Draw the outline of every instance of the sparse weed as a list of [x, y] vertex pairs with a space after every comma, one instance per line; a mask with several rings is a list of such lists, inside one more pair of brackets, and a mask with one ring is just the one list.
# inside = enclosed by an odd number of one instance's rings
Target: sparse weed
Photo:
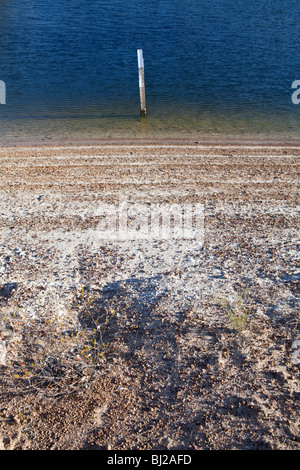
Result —
[[249, 290], [248, 288], [242, 289], [237, 293], [233, 302], [228, 301], [226, 298], [221, 299], [219, 302], [220, 307], [227, 313], [228, 319], [230, 325], [235, 331], [240, 332], [247, 328], [250, 320], [250, 317], [253, 312], [253, 307], [250, 300], [249, 295]]
[[110, 322], [115, 314], [115, 310], [100, 308], [94, 298], [87, 293], [81, 284], [80, 292], [75, 299], [73, 308], [66, 317], [58, 316], [47, 318], [36, 318], [32, 319], [24, 318], [18, 309], [12, 314], [0, 317], [2, 329], [9, 332], [7, 340], [7, 363], [5, 367], [5, 378], [7, 391], [34, 392], [45, 396], [56, 397], [70, 394], [89, 387], [92, 381], [97, 377], [97, 373], [104, 363], [108, 354], [114, 351], [113, 344], [104, 337]]

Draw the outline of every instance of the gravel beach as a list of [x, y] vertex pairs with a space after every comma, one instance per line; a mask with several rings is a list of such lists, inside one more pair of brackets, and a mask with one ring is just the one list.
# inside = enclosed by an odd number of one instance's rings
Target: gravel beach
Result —
[[[0, 147], [0, 222], [1, 226], [0, 289], [1, 328], [0, 333], [1, 392], [0, 413], [0, 449], [109, 449], [118, 450], [299, 449], [299, 372], [300, 356], [299, 305], [299, 185], [300, 147], [296, 145], [205, 144], [192, 142], [179, 144], [125, 144]], [[73, 387], [72, 393], [51, 393], [51, 387], [33, 387], [34, 377], [27, 371], [47, 347], [47, 329], [39, 331], [40, 338], [33, 341], [35, 324], [61, 324], [62, 335], [68, 336], [88, 304], [94, 306], [94, 313], [112, 312], [102, 340], [109, 346], [95, 370], [93, 380], [82, 379], [82, 386]], [[98, 235], [102, 208], [118, 208], [124, 201], [131, 207], [202, 205], [203, 211], [203, 238], [155, 238], [112, 240]], [[24, 352], [25, 333], [30, 335], [31, 324], [33, 329], [31, 347]]]

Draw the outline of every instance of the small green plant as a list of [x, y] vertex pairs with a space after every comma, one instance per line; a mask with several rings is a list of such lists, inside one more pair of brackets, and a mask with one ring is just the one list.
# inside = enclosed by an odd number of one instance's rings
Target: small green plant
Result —
[[220, 307], [227, 313], [228, 319], [230, 325], [235, 331], [240, 332], [247, 328], [249, 323], [250, 317], [253, 311], [253, 307], [250, 302], [249, 293], [249, 288], [240, 290], [237, 294], [233, 302], [229, 302], [226, 298], [220, 300], [219, 303]]
[[34, 413], [33, 411], [29, 412], [25, 412], [21, 411], [20, 407], [18, 405], [17, 409], [18, 411], [18, 415], [17, 415], [20, 422], [20, 423], [25, 424], [29, 424], [31, 421]]

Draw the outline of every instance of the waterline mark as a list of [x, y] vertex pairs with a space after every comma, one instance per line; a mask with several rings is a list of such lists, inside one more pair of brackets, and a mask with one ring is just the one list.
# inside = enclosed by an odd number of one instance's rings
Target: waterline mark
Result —
[[191, 204], [178, 204], [136, 203], [131, 203], [126, 200], [120, 200], [118, 205], [110, 204], [101, 204], [93, 214], [100, 219], [96, 233], [97, 238], [104, 240], [115, 240], [119, 241], [136, 240], [176, 240], [180, 239], [191, 240], [195, 240], [203, 245], [204, 235], [204, 205], [199, 203]]
[[6, 86], [4, 81], [0, 80], [0, 104], [6, 104]]

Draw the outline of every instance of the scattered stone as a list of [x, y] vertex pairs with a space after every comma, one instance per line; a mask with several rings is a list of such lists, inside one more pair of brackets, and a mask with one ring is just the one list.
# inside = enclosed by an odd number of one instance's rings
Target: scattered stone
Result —
[[6, 342], [0, 340], [0, 365], [6, 365]]
[[292, 363], [297, 365], [300, 364], [300, 339], [296, 339], [298, 340], [294, 340], [291, 347], [292, 355], [292, 359], [291, 357]]

